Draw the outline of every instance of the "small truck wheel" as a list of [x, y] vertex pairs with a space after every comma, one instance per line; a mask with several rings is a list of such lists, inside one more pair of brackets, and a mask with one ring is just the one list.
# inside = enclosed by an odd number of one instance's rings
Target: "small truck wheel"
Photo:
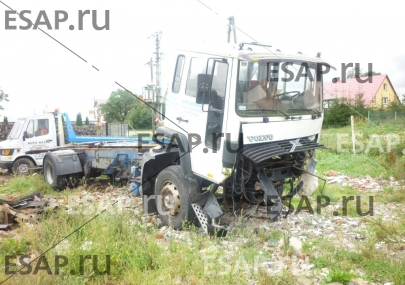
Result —
[[43, 166], [43, 172], [44, 178], [47, 184], [49, 184], [53, 189], [58, 190], [63, 190], [66, 186], [66, 180], [64, 175], [57, 175], [56, 173], [54, 164], [52, 159], [50, 156], [46, 156]]
[[165, 225], [171, 227], [176, 230], [181, 230], [185, 222], [193, 223], [196, 218], [195, 214], [191, 206], [191, 200], [198, 190], [197, 184], [187, 179], [182, 172], [180, 166], [176, 165], [174, 166], [170, 166], [161, 171], [156, 178], [155, 189], [156, 204], [160, 218]]
[[34, 165], [32, 161], [30, 159], [26, 158], [18, 158], [14, 163], [12, 167], [13, 174], [16, 176], [20, 175], [21, 176], [25, 176], [29, 175], [30, 171], [30, 170]]

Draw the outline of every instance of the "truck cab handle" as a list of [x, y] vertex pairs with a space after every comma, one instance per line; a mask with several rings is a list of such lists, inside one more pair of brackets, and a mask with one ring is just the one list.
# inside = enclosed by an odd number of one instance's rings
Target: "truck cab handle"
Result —
[[180, 117], [175, 118], [179, 121], [180, 121], [188, 123], [188, 120], [184, 119], [181, 117]]

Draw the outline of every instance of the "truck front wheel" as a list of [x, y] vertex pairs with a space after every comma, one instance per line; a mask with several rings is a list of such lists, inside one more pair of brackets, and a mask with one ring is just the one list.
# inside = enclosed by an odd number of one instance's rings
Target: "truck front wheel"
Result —
[[53, 162], [50, 156], [45, 157], [43, 166], [44, 178], [47, 184], [48, 184], [54, 189], [59, 190], [63, 190], [66, 186], [66, 179], [64, 175], [57, 175], [54, 167]]
[[30, 159], [26, 158], [18, 158], [13, 165], [12, 169], [14, 176], [21, 175], [27, 176], [29, 174], [31, 167], [32, 169], [34, 165], [33, 163]]
[[170, 166], [162, 170], [157, 176], [155, 186], [155, 192], [156, 204], [160, 218], [164, 224], [171, 227], [176, 230], [182, 229], [184, 222], [195, 222], [196, 217], [191, 205], [191, 200], [198, 191], [198, 186], [196, 182], [187, 178], [182, 172], [180, 166], [176, 165], [174, 166]]

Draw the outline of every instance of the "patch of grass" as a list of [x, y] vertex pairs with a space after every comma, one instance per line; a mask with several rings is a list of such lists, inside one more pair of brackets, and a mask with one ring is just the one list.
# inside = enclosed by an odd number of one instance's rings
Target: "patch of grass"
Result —
[[268, 241], [272, 240], [275, 241], [279, 241], [283, 236], [283, 232], [280, 230], [272, 230], [268, 231], [264, 230], [259, 230], [258, 233], [258, 237], [262, 239], [264, 240], [262, 241]]
[[7, 255], [23, 255], [28, 253], [30, 246], [30, 244], [23, 239], [18, 239], [9, 238], [1, 240], [0, 247], [0, 254], [4, 256]]
[[336, 269], [338, 270], [332, 270], [326, 278], [327, 282], [339, 282], [344, 284], [345, 285], [346, 285], [352, 280], [354, 276], [352, 273], [345, 271], [340, 270]]
[[[319, 195], [327, 196], [330, 200], [330, 202], [342, 202], [343, 196], [349, 197], [350, 196], [355, 196], [359, 194], [359, 190], [351, 188], [347, 186], [342, 186], [338, 184], [326, 184], [324, 188], [323, 189], [321, 184], [313, 194], [314, 195], [311, 196], [316, 197]], [[325, 202], [327, 201], [323, 201], [321, 202]]]
[[313, 264], [314, 263], [316, 268], [321, 269], [327, 267], [331, 264], [330, 260], [329, 260], [325, 257], [317, 257], [313, 260]]
[[369, 224], [374, 235], [377, 241], [385, 241], [394, 240], [399, 243], [402, 243], [402, 237], [405, 236], [405, 226], [403, 222], [387, 221], [383, 221], [381, 217], [375, 218], [367, 218], [365, 219]]
[[405, 134], [399, 125], [393, 126], [387, 124], [380, 127], [370, 124], [356, 126], [356, 155], [353, 154], [351, 138], [351, 127], [324, 129], [321, 134], [321, 143], [330, 148], [329, 150], [317, 150], [317, 158], [319, 162], [317, 169], [322, 172], [332, 169], [348, 175], [369, 175], [373, 177], [377, 177], [381, 176], [385, 178], [393, 176], [397, 179], [405, 179], [405, 158], [401, 152], [405, 147]]
[[405, 192], [403, 189], [403, 187], [399, 188], [394, 188], [389, 186], [383, 188], [384, 192], [378, 192], [374, 195], [374, 199], [375, 201], [383, 204], [392, 203], [405, 203]]
[[345, 175], [360, 176], [364, 176], [369, 175], [372, 177], [381, 177], [388, 178], [392, 172], [377, 161], [375, 157], [369, 155], [363, 154], [346, 154], [342, 153], [338, 154], [325, 150], [317, 150], [317, 159], [319, 163], [316, 168], [319, 172], [323, 173], [329, 170], [334, 170], [344, 174]]
[[[368, 280], [379, 283], [390, 282], [394, 282], [394, 284], [405, 284], [405, 273], [403, 269], [405, 265], [405, 260], [389, 255], [385, 250], [376, 250], [376, 243], [382, 240], [392, 239], [397, 234], [403, 235], [404, 226], [399, 223], [391, 224], [386, 224], [381, 220], [369, 218], [364, 218], [364, 221], [370, 224], [370, 231], [368, 232], [366, 241], [362, 243], [358, 244], [358, 248], [355, 252], [346, 250], [330, 248], [327, 247], [328, 243], [323, 240], [323, 238], [319, 238], [311, 242], [313, 247], [312, 252], [316, 253], [313, 262], [318, 269], [325, 268], [329, 268], [330, 272], [325, 282], [339, 282], [346, 284], [355, 277], [353, 272], [356, 270], [364, 273]], [[395, 243], [398, 247], [399, 251], [399, 244]]]
[[272, 240], [279, 241], [280, 240], [283, 234], [281, 230], [276, 230], [272, 231], [268, 236], [267, 234], [267, 242], [268, 240]]
[[0, 187], [1, 195], [3, 198], [10, 195], [14, 195], [20, 197], [28, 195], [37, 192], [44, 194], [56, 194], [57, 192], [52, 189], [49, 185], [45, 183], [42, 175], [37, 174], [35, 175], [23, 176], [19, 176], [12, 178], [8, 184], [4, 187]]
[[363, 261], [362, 266], [367, 276], [373, 279], [378, 280], [386, 281], [387, 280], [396, 284], [405, 284], [405, 270], [404, 272], [405, 264], [405, 260], [388, 260], [382, 256], [377, 256]]

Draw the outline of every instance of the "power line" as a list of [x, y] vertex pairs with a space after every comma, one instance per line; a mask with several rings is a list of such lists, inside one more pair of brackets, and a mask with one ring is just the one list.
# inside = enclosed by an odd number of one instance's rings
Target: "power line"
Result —
[[[260, 44], [260, 42], [251, 36], [246, 32], [241, 29], [235, 25], [235, 24], [233, 21], [234, 27], [234, 28], [241, 32], [248, 37], [258, 44]], [[195, 0], [199, 3], [205, 7], [216, 15], [220, 17], [221, 17], [221, 15], [213, 9], [206, 4], [199, 0]], [[366, 117], [364, 116], [356, 110], [351, 106], [343, 102], [344, 106], [345, 105], [352, 110], [362, 117], [366, 119]], [[279, 55], [275, 53], [271, 50], [266, 47], [267, 46], [261, 46], [263, 47], [268, 51], [280, 59], [282, 59]], [[328, 90], [324, 89], [321, 83], [317, 83], [318, 87], [322, 87], [323, 92], [327, 91], [326, 92], [332, 95], [332, 94], [333, 93]], [[376, 127], [381, 128], [373, 122], [370, 123], [374, 124]], [[294, 66], [292, 67], [297, 71], [298, 71]], [[229, 34], [228, 36], [228, 43], [229, 41]], [[235, 35], [235, 41], [236, 39], [236, 33]], [[227, 19], [229, 20], [229, 16]], [[233, 18], [233, 17], [234, 16], [230, 17]], [[319, 55], [321, 54], [319, 53], [318, 53]]]

